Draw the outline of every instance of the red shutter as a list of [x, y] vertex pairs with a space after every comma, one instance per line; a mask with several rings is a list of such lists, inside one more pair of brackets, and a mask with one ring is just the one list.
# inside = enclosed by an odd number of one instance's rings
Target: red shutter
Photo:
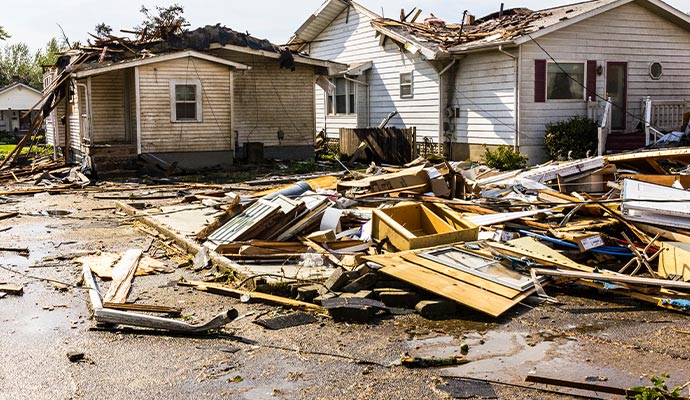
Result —
[[596, 73], [597, 66], [597, 62], [594, 60], [588, 60], [586, 68], [586, 93], [587, 99], [591, 98], [592, 100], [596, 100], [596, 81], [597, 71]]
[[546, 98], [546, 60], [535, 60], [535, 74], [534, 97], [534, 101], [538, 103], [545, 102]]

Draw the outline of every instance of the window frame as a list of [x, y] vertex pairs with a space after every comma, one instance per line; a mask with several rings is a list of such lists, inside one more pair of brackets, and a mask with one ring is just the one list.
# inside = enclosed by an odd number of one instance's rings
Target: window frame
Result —
[[[332, 77], [328, 79], [333, 83], [334, 87], [332, 93], [327, 93], [326, 105], [327, 109], [327, 115], [336, 116], [342, 116], [346, 115], [349, 116], [357, 114], [357, 84], [343, 77]], [[345, 112], [336, 112], [337, 104], [337, 80], [341, 80], [345, 82]]]
[[[414, 98], [414, 74], [412, 70], [407, 72], [401, 72], [399, 75], [399, 92], [400, 98]], [[403, 83], [403, 76], [407, 76], [405, 75], [409, 75], [409, 83]], [[409, 87], [409, 94], [403, 94], [403, 87]]]
[[[186, 79], [180, 80], [174, 79], [169, 81], [170, 95], [170, 118], [172, 123], [193, 123], [202, 122], [202, 90], [201, 81], [198, 79]], [[196, 114], [195, 118], [183, 119], [177, 119], [177, 112], [176, 87], [178, 86], [195, 86], [195, 114]]]
[[[548, 59], [546, 65], [545, 78], [545, 96], [544, 98], [546, 102], [575, 102], [586, 101], [587, 89], [586, 91], [587, 68], [587, 61], [565, 61], [556, 63]], [[555, 65], [558, 69], [558, 65], [563, 66], [569, 64], [574, 64], [581, 65], [583, 69], [582, 78], [580, 89], [582, 95], [579, 97], [555, 99], [549, 96], [550, 91], [549, 66]], [[570, 81], [570, 78], [567, 79]]]
[[[648, 69], [649, 77], [653, 80], [660, 80], [663, 76], [663, 72], [664, 68], [662, 63], [659, 61], [652, 61], [649, 65]], [[659, 66], [660, 70], [658, 75], [655, 75], [652, 70], [656, 64], [657, 65]]]

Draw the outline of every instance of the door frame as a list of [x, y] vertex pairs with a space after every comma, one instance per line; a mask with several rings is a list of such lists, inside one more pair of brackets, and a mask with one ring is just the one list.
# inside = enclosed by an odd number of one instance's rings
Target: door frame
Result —
[[616, 131], [625, 131], [627, 126], [627, 111], [628, 73], [628, 62], [616, 61], [606, 61], [606, 68], [605, 91], [608, 98], [609, 89], [608, 85], [609, 81], [610, 66], [623, 66], [624, 68], [623, 85], [622, 102], [621, 106], [623, 110], [624, 115], [623, 122], [623, 126], [613, 126], [613, 117], [611, 123], [611, 130]]

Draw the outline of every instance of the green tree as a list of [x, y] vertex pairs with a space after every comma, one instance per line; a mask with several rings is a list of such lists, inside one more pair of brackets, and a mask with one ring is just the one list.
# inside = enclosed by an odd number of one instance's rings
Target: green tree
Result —
[[144, 21], [134, 29], [139, 33], [141, 39], [146, 40], [152, 40], [161, 39], [166, 40], [172, 35], [177, 35], [183, 32], [189, 24], [185, 17], [182, 15], [184, 11], [183, 7], [177, 4], [174, 4], [166, 8], [157, 6], [155, 13], [142, 5], [140, 11], [145, 17]]
[[58, 43], [57, 39], [53, 38], [47, 44], [45, 50], [41, 49], [32, 54], [28, 46], [24, 43], [8, 44], [0, 51], [0, 86], [6, 85], [16, 80], [29, 85], [39, 90], [43, 88], [43, 70], [42, 66], [54, 64], [59, 54], [63, 49]]
[[2, 26], [0, 26], [0, 40], [4, 40], [10, 37], [10, 35], [6, 32]]
[[18, 80], [29, 85], [32, 77], [40, 74], [40, 70], [36, 64], [29, 48], [26, 43], [18, 43], [5, 45], [0, 56], [0, 86], [6, 85], [17, 79]]

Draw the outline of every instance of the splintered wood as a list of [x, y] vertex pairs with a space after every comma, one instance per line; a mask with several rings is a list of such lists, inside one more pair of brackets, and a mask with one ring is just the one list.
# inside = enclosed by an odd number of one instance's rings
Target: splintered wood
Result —
[[130, 290], [132, 281], [140, 258], [142, 254], [142, 251], [138, 249], [129, 249], [115, 266], [112, 273], [113, 280], [103, 299], [105, 302], [120, 303], [125, 303]]

